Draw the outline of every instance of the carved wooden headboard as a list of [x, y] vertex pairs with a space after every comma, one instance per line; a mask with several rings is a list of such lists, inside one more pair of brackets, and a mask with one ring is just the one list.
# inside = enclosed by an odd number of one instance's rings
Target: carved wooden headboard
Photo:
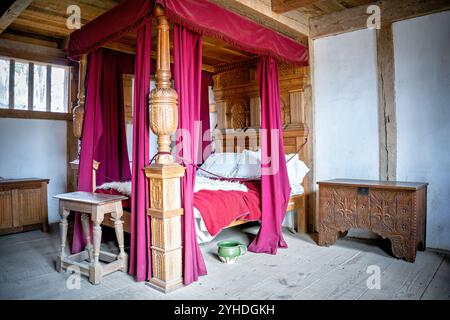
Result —
[[[219, 129], [231, 128], [236, 129], [240, 129], [248, 127], [260, 127], [260, 122], [261, 104], [259, 96], [259, 87], [257, 79], [257, 72], [256, 61], [250, 60], [217, 68], [213, 78], [214, 85], [213, 88], [215, 104], [215, 112], [217, 112], [217, 125]], [[305, 93], [305, 89], [309, 84], [309, 72], [308, 67], [299, 67], [283, 64], [279, 64], [279, 79], [281, 118], [283, 125], [300, 124], [305, 121], [304, 107]]]
[[[244, 149], [256, 151], [260, 148], [260, 138], [259, 129], [255, 128], [250, 128], [245, 131], [243, 130], [216, 130], [214, 134], [215, 152], [242, 152]], [[295, 125], [290, 125], [283, 129], [283, 141], [286, 154], [294, 153], [298, 151], [308, 138], [308, 128], [303, 124], [297, 124]], [[303, 162], [307, 163], [307, 149], [305, 145], [299, 153], [299, 157]]]
[[[257, 150], [260, 146], [260, 137], [259, 130], [250, 128], [247, 130], [215, 130], [214, 134], [215, 152], [240, 152], [245, 149], [250, 150]], [[292, 124], [283, 129], [283, 141], [286, 154], [299, 153], [299, 159], [308, 164], [308, 149], [306, 144], [308, 136], [308, 128], [303, 124], [292, 125]], [[307, 180], [306, 178], [301, 182], [305, 192], [301, 195], [291, 196], [288, 205], [288, 211], [293, 210], [297, 212], [297, 227], [299, 232], [307, 232], [308, 220], [306, 206], [307, 198], [310, 192], [308, 188]]]

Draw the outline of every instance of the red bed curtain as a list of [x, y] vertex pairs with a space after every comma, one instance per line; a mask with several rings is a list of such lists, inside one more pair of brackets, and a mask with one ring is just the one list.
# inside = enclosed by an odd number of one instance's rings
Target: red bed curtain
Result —
[[208, 158], [211, 153], [211, 144], [210, 117], [209, 94], [209, 86], [212, 85], [212, 76], [210, 72], [202, 71], [201, 88], [201, 99], [200, 116], [202, 131], [202, 146], [200, 150], [201, 154], [199, 157], [199, 162], [202, 163]]
[[198, 280], [198, 277], [206, 274], [206, 267], [197, 241], [193, 210], [193, 198], [196, 170], [192, 163], [196, 162], [196, 157], [199, 145], [201, 130], [199, 133], [196, 125], [200, 119], [200, 107], [202, 68], [202, 40], [201, 36], [188, 30], [182, 26], [174, 25], [174, 82], [175, 88], [178, 94], [179, 122], [179, 131], [182, 134], [177, 136], [177, 144], [182, 143], [181, 153], [180, 155], [183, 159], [183, 164], [186, 168], [185, 176], [181, 179], [181, 188], [182, 204], [184, 211], [182, 219], [183, 261], [183, 278], [186, 285]]
[[258, 234], [249, 247], [249, 251], [276, 254], [278, 248], [286, 248], [287, 245], [283, 238], [282, 231], [282, 223], [287, 207], [291, 190], [287, 173], [283, 140], [283, 135], [281, 117], [279, 83], [277, 63], [272, 57], [262, 56], [258, 65], [258, 74], [261, 102], [261, 146], [262, 154], [261, 169], [262, 173], [261, 182], [261, 202], [262, 210], [261, 227]]
[[140, 27], [138, 31], [136, 55], [136, 60], [134, 90], [133, 136], [133, 151], [132, 196], [130, 266], [129, 273], [135, 276], [138, 281], [150, 280], [152, 274], [151, 269], [151, 251], [150, 253], [151, 239], [150, 219], [145, 212], [149, 206], [149, 188], [147, 179], [143, 170], [149, 163], [149, 124], [148, 99], [150, 91], [151, 51], [151, 21], [148, 21]]
[[157, 0], [155, 1], [165, 7], [166, 13], [170, 20], [191, 30], [200, 34], [222, 39], [237, 48], [259, 55], [266, 55], [274, 57], [281, 61], [297, 65], [307, 65], [308, 59], [308, 51], [306, 47], [299, 43], [266, 27], [219, 6], [206, 0]]
[[79, 56], [92, 51], [111, 41], [113, 41], [130, 32], [135, 30], [151, 18], [153, 7], [153, 1], [149, 0], [130, 0], [120, 3], [115, 7], [86, 24], [82, 28], [71, 33], [68, 43], [67, 49], [68, 57], [73, 60], [78, 60]]
[[[124, 112], [122, 73], [131, 73], [134, 67], [134, 56], [105, 49], [97, 49], [89, 55], [89, 64], [86, 82], [86, 92], [85, 115], [83, 125], [83, 131], [80, 154], [78, 189], [80, 191], [92, 192], [92, 164], [94, 159], [100, 162], [97, 178], [97, 185], [106, 182], [131, 180], [131, 175], [126, 142]], [[76, 215], [74, 230], [72, 252], [80, 252], [85, 246], [79, 215]]]
[[124, 108], [123, 83], [123, 74], [133, 74], [135, 56], [106, 49], [99, 49], [102, 55], [101, 100], [101, 105], [102, 133], [93, 158], [101, 163], [97, 173], [97, 186], [106, 182], [119, 181], [131, 181], [131, 172], [127, 147]]

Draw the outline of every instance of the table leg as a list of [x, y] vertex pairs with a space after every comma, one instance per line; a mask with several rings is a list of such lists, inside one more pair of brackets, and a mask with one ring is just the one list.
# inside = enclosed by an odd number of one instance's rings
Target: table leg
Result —
[[96, 208], [92, 214], [91, 219], [93, 223], [93, 241], [94, 247], [93, 249], [94, 259], [93, 263], [90, 267], [89, 276], [89, 281], [94, 284], [100, 283], [102, 278], [102, 267], [99, 262], [100, 252], [101, 238], [102, 234], [101, 223], [103, 222], [104, 214], [99, 208]]
[[124, 264], [122, 271], [127, 272], [128, 263], [127, 254], [125, 253], [124, 246], [123, 222], [121, 218], [123, 214], [123, 210], [121, 202], [120, 202], [116, 204], [116, 207], [115, 212], [110, 213], [114, 221], [114, 226], [120, 253], [119, 254], [119, 259], [123, 260]]
[[66, 246], [68, 227], [67, 217], [69, 216], [70, 212], [70, 210], [65, 209], [63, 205], [60, 204], [60, 214], [61, 218], [59, 226], [60, 226], [60, 237], [61, 251], [60, 255], [57, 260], [56, 267], [57, 271], [61, 273], [62, 267], [62, 261], [66, 256], [65, 248]]
[[81, 217], [81, 221], [85, 240], [86, 244], [85, 250], [87, 250], [89, 258], [89, 260], [92, 264], [93, 258], [93, 249], [91, 241], [90, 230], [89, 215], [84, 213], [82, 213]]

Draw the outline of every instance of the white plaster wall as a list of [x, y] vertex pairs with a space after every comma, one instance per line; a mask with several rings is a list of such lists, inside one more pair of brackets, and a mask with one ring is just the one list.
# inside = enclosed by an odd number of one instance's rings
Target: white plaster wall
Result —
[[21, 119], [14, 119], [0, 118], [0, 177], [7, 178], [28, 178], [33, 177], [51, 179], [48, 188], [48, 198], [49, 222], [51, 223], [59, 221], [58, 206], [57, 200], [52, 198], [53, 195], [66, 192], [66, 179], [67, 159], [66, 134], [67, 126], [65, 121]]
[[378, 123], [377, 90], [376, 41], [375, 30], [362, 30], [336, 36], [319, 39], [314, 41], [314, 60], [316, 143], [316, 172], [318, 181], [335, 178], [376, 179], [379, 177]]
[[450, 250], [450, 12], [444, 12], [400, 22], [394, 24], [394, 41], [395, 55], [398, 139], [398, 149], [397, 174], [399, 180], [414, 181], [429, 181], [428, 198], [427, 243], [428, 247]]

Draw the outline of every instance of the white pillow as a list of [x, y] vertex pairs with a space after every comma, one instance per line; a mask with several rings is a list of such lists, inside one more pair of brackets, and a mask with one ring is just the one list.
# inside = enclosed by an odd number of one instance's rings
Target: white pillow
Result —
[[[206, 160], [197, 172], [198, 176], [211, 177], [216, 177], [215, 175], [222, 177], [229, 178], [233, 178], [237, 169], [237, 165], [240, 157], [240, 153], [212, 153]], [[202, 169], [212, 173], [210, 174], [206, 172], [201, 170]]]
[[293, 193], [297, 194], [299, 192], [295, 190], [303, 190], [301, 185], [305, 176], [310, 170], [303, 161], [299, 160], [298, 154], [291, 154], [286, 156], [286, 161], [292, 158], [287, 164], [287, 171], [289, 178], [291, 189]]
[[254, 179], [252, 178], [261, 179], [261, 150], [257, 151], [244, 150], [241, 154], [237, 166], [237, 170], [235, 174], [235, 178], [239, 178]]
[[[244, 150], [242, 153], [238, 163], [237, 170], [234, 178], [261, 179], [261, 150], [256, 151]], [[302, 184], [303, 180], [306, 175], [310, 170], [305, 164], [304, 162], [300, 160], [298, 154], [286, 154], [285, 158], [287, 162], [287, 171], [292, 192], [296, 194], [303, 190]]]

